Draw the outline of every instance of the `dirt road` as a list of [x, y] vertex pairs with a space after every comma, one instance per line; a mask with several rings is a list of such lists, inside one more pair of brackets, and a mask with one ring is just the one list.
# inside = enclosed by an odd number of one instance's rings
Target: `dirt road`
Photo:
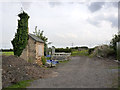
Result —
[[31, 83], [31, 86], [27, 87], [30, 88], [109, 88], [118, 87], [118, 69], [115, 69], [119, 66], [118, 65], [116, 62], [112, 62], [112, 61], [106, 59], [106, 60], [96, 58], [80, 57], [72, 57], [72, 60], [68, 61], [70, 62], [60, 64], [56, 67], [55, 68], [51, 68], [53, 69], [53, 73], [52, 74], [47, 77], [49, 78], [41, 79], [37, 80]]

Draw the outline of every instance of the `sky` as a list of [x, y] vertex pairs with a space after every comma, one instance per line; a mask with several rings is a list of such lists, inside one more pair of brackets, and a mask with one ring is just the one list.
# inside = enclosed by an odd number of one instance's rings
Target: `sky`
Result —
[[114, 35], [118, 33], [118, 2], [92, 2], [89, 0], [89, 2], [71, 2], [49, 1], [51, 0], [45, 1], [40, 1], [42, 2], [37, 1], [23, 2], [21, 0], [17, 2], [13, 2], [8, 1], [4, 2], [0, 2], [0, 16], [0, 24], [1, 24], [0, 28], [2, 33], [0, 35], [1, 36], [0, 41], [0, 48], [13, 48], [11, 42], [15, 35], [15, 33], [17, 29], [18, 23], [18, 19], [19, 19], [17, 15], [21, 12], [21, 6], [25, 12], [27, 12], [30, 17], [28, 21], [29, 23], [29, 33], [33, 33], [35, 29], [35, 25], [39, 27], [37, 28], [44, 31], [44, 35], [48, 38], [48, 42], [52, 42], [52, 44], [48, 46], [63, 47], [71, 47], [73, 42], [73, 46], [84, 46], [93, 47], [99, 45], [105, 44], [109, 44], [110, 40], [112, 39]]

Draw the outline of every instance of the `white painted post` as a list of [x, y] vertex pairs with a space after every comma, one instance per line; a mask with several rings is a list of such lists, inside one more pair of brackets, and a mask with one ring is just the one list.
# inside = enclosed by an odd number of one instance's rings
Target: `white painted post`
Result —
[[120, 60], [120, 42], [117, 42], [117, 60]]

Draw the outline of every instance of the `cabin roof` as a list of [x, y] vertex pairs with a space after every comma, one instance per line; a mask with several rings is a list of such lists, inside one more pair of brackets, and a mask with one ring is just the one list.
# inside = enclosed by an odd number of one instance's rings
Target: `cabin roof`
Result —
[[28, 35], [33, 39], [38, 42], [44, 43], [44, 41], [33, 34], [29, 33]]

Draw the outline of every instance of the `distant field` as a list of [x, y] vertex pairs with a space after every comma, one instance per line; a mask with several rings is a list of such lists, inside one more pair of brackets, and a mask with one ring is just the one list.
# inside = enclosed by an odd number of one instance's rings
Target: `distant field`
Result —
[[76, 51], [72, 51], [71, 56], [88, 56], [89, 55], [88, 50], [77, 51], [76, 49]]
[[13, 51], [9, 51], [11, 52], [0, 52], [0, 55], [5, 55], [9, 56], [10, 55], [14, 55]]

